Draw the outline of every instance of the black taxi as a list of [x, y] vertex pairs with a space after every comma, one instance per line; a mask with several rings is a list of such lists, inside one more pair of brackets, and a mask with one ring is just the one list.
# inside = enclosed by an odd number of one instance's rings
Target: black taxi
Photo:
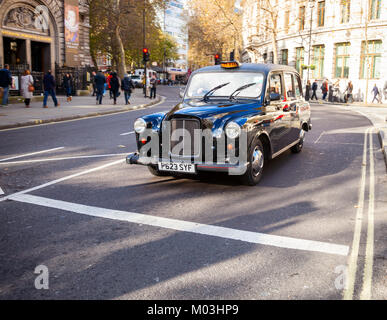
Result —
[[240, 177], [243, 183], [254, 186], [260, 181], [266, 163], [289, 149], [294, 153], [299, 153], [303, 147], [305, 133], [312, 129], [310, 104], [304, 99], [300, 76], [294, 68], [285, 65], [263, 64], [242, 64], [232, 61], [200, 69], [192, 73], [180, 103], [173, 107], [169, 112], [157, 113], [138, 118], [134, 123], [138, 152], [127, 156], [127, 164], [147, 165], [152, 174], [158, 176], [189, 174], [197, 175], [204, 171], [226, 172]]

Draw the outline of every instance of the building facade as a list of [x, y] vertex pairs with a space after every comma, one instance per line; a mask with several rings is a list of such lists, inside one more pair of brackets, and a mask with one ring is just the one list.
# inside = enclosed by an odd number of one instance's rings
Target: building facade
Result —
[[83, 67], [92, 64], [89, 47], [89, 13], [87, 0], [0, 0], [0, 65], [9, 64], [12, 70], [18, 70], [29, 69], [34, 72], [45, 72], [50, 69], [54, 72], [61, 67]]
[[[277, 55], [277, 63], [291, 65], [299, 71], [305, 84], [307, 80], [320, 80], [327, 79], [334, 83], [338, 83], [343, 92], [350, 79], [354, 85], [354, 99], [363, 102], [367, 96], [368, 103], [372, 100], [371, 90], [375, 84], [382, 89], [387, 78], [387, 70], [385, 66], [387, 62], [387, 0], [244, 0], [243, 5], [243, 38], [244, 44], [243, 61], [258, 63], [273, 63]], [[260, 5], [266, 5], [265, 10], [261, 9]], [[267, 1], [270, 1], [270, 7], [267, 6]]]
[[186, 74], [188, 70], [188, 33], [186, 15], [185, 16], [186, 8], [186, 0], [171, 0], [164, 9], [162, 25], [165, 33], [169, 34], [177, 42], [178, 48], [179, 59], [175, 61], [168, 62], [167, 72], [169, 73], [171, 79], [174, 80], [178, 76], [182, 76]]

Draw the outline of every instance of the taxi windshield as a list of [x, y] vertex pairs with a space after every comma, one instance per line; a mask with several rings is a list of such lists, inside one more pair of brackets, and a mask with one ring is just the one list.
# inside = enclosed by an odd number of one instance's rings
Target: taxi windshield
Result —
[[245, 85], [247, 86], [238, 93], [238, 99], [257, 99], [261, 96], [263, 85], [264, 76], [262, 73], [242, 72], [232, 72], [228, 73], [222, 72], [217, 72], [215, 73], [199, 73], [193, 76], [187, 89], [185, 98], [191, 99], [196, 98], [202, 98], [213, 89], [223, 84], [227, 84], [211, 93], [210, 97], [224, 97], [228, 98], [238, 89]]

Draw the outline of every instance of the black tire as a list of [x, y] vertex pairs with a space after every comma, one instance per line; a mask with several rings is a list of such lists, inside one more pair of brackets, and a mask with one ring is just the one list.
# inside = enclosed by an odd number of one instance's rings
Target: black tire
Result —
[[291, 148], [292, 153], [294, 153], [296, 154], [301, 152], [302, 151], [305, 137], [305, 131], [302, 129], [301, 128], [300, 135], [300, 139], [299, 143], [298, 143], [294, 146]]
[[265, 156], [264, 149], [262, 143], [258, 138], [252, 144], [248, 152], [248, 159], [249, 163], [246, 169], [245, 173], [241, 178], [242, 183], [249, 186], [253, 186], [257, 185], [260, 181], [262, 177], [265, 163]]
[[170, 173], [158, 170], [155, 166], [149, 165], [148, 168], [149, 172], [153, 175], [159, 177], [170, 176]]

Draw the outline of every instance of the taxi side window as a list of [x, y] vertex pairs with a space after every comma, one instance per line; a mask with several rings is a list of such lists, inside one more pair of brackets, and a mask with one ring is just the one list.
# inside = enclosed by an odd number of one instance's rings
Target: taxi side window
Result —
[[291, 100], [295, 99], [296, 95], [295, 96], [295, 91], [293, 78], [293, 74], [289, 73], [285, 73], [284, 77], [285, 83], [285, 87], [287, 95], [287, 98]]
[[271, 74], [270, 78], [269, 87], [269, 94], [276, 94], [280, 95], [280, 99], [284, 99], [284, 95], [282, 85], [282, 78], [281, 74]]
[[295, 74], [292, 76], [294, 77], [295, 89], [295, 93], [297, 98], [299, 98], [303, 97], [302, 86], [301, 80], [299, 76]]

